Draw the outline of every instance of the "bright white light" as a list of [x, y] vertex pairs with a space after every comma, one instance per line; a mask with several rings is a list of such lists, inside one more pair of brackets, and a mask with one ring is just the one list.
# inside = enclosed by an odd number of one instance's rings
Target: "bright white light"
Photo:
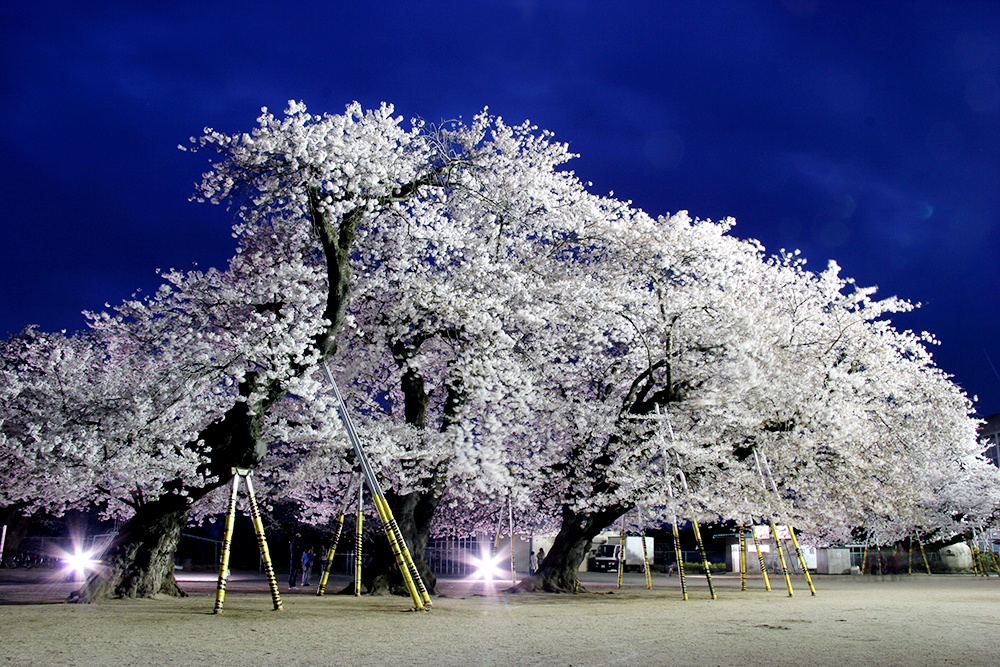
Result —
[[505, 560], [505, 555], [501, 553], [492, 557], [484, 556], [481, 558], [472, 557], [471, 562], [474, 568], [472, 579], [482, 579], [488, 581], [495, 579], [502, 579], [509, 576], [509, 572], [500, 568], [498, 564]]
[[62, 560], [65, 565], [66, 573], [71, 573], [78, 577], [86, 576], [90, 572], [96, 569], [101, 562], [93, 558], [93, 553], [89, 551], [82, 552], [76, 549], [72, 554], [67, 553]]

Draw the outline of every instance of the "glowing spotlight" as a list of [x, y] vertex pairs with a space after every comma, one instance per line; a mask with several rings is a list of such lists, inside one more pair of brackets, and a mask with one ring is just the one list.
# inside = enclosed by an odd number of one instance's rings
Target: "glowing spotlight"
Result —
[[474, 569], [471, 579], [478, 580], [492, 581], [494, 579], [502, 579], [509, 576], [509, 572], [500, 568], [498, 564], [505, 560], [505, 555], [501, 553], [490, 557], [485, 555], [481, 558], [471, 557], [470, 561]]
[[78, 548], [74, 548], [73, 554], [66, 552], [60, 560], [64, 565], [64, 570], [68, 576], [72, 576], [76, 580], [81, 580], [99, 567], [102, 561], [94, 559], [94, 555], [92, 551], [82, 551]]

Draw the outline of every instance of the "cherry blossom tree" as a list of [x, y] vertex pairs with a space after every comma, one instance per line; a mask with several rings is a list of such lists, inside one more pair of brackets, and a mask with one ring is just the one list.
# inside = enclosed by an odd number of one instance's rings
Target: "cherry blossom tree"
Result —
[[[580, 249], [578, 257], [594, 256], [603, 285], [586, 300], [605, 307], [580, 311], [587, 319], [571, 320], [543, 345], [554, 399], [544, 421], [554, 429], [550, 438], [562, 452], [537, 486], [540, 496], [561, 498], [562, 527], [539, 573], [521, 587], [574, 591], [576, 570], [595, 534], [640, 503], [667, 518], [678, 515], [700, 519], [748, 521], [771, 516], [808, 528], [852, 525], [872, 510], [898, 517], [912, 517], [922, 478], [933, 462], [965, 455], [974, 428], [969, 401], [931, 362], [922, 337], [893, 329], [886, 316], [912, 307], [899, 299], [872, 300], [873, 289], [857, 289], [833, 263], [821, 274], [810, 273], [794, 255], [767, 259], [758, 245], [727, 237], [728, 223], [691, 222], [684, 214], [654, 222], [636, 214], [617, 244], [602, 241]], [[773, 475], [777, 493], [759, 465], [762, 458]], [[680, 474], [691, 489], [681, 494]]]
[[[468, 126], [458, 122], [434, 129], [414, 121], [408, 130], [388, 105], [365, 112], [355, 103], [342, 115], [314, 116], [293, 102], [280, 120], [265, 110], [254, 132], [228, 135], [210, 130], [194, 141], [193, 151], [210, 150], [219, 156], [199, 186], [199, 199], [236, 205], [238, 250], [227, 271], [167, 275], [165, 287], [151, 298], [130, 300], [115, 314], [93, 315], [92, 326], [107, 347], [116, 349], [127, 341], [135, 364], [150, 363], [169, 374], [159, 385], [191, 390], [189, 400], [178, 399], [177, 408], [168, 437], [154, 436], [175, 457], [189, 461], [186, 475], [169, 475], [171, 468], [156, 457], [145, 461], [141, 447], [131, 450], [138, 462], [123, 477], [138, 481], [143, 498], [104, 557], [106, 569], [89, 582], [83, 598], [94, 599], [109, 595], [150, 595], [163, 590], [177, 592], [168, 572], [169, 555], [192, 504], [226, 482], [235, 467], [256, 467], [266, 456], [270, 430], [281, 426], [274, 413], [310, 405], [318, 394], [315, 365], [333, 356], [347, 316], [355, 268], [374, 271], [395, 261], [379, 234], [383, 226], [398, 227], [403, 236], [415, 218], [433, 236], [413, 256], [435, 249], [434, 260], [460, 267], [465, 259], [451, 246], [449, 226], [462, 225], [490, 250], [470, 259], [470, 266], [485, 266], [516, 246], [519, 253], [552, 242], [545, 232], [530, 240], [546, 220], [556, 231], [561, 209], [581, 187], [571, 173], [556, 170], [571, 154], [528, 124], [512, 127], [483, 112]], [[417, 321], [396, 325], [393, 359], [412, 399], [406, 418], [418, 422], [418, 350], [433, 347], [427, 336], [450, 336], [444, 329], [423, 330]], [[125, 379], [137, 397], [152, 389], [156, 374], [138, 370]], [[456, 366], [447, 378], [456, 397], [471, 374]], [[462, 313], [443, 313], [439, 319], [451, 328]], [[86, 446], [83, 435], [72, 435], [66, 449]], [[480, 334], [473, 322], [464, 321], [470, 342]], [[152, 483], [144, 474], [150, 470], [163, 471]], [[87, 395], [81, 380], [81, 401]]]
[[539, 498], [558, 498], [562, 527], [536, 577], [521, 585], [552, 590], [576, 590], [575, 572], [595, 535], [654, 491], [649, 486], [663, 477], [662, 445], [643, 421], [660, 406], [680, 404], [691, 410], [719, 395], [734, 395], [741, 384], [734, 381], [746, 363], [746, 354], [737, 354], [738, 328], [748, 323], [739, 302], [762, 262], [756, 245], [725, 236], [730, 224], [692, 221], [685, 213], [655, 221], [641, 212], [622, 209], [569, 254], [562, 283], [552, 285], [554, 294], [570, 294], [575, 302], [530, 346], [550, 398], [543, 411], [548, 449], [560, 451], [540, 471]]
[[835, 264], [816, 276], [805, 270], [801, 262], [786, 259], [770, 292], [776, 297], [770, 311], [783, 314], [784, 330], [780, 330], [772, 348], [794, 372], [785, 378], [773, 377], [752, 392], [754, 409], [764, 427], [750, 442], [774, 471], [775, 483], [757, 485], [768, 500], [767, 513], [756, 511], [759, 517], [775, 512], [781, 522], [791, 522], [819, 537], [843, 537], [851, 528], [878, 525], [883, 535], [925, 522], [928, 475], [940, 468], [948, 469], [978, 453], [971, 402], [934, 363], [927, 347], [935, 341], [928, 335], [896, 330], [887, 316], [913, 307], [896, 299], [873, 300], [874, 288], [861, 289], [841, 277]]
[[[877, 301], [830, 268], [814, 275], [792, 254], [768, 259], [759, 244], [730, 236], [731, 222], [693, 221], [686, 213], [655, 219], [613, 198], [594, 197], [565, 165], [573, 154], [528, 123], [512, 127], [484, 111], [465, 123], [405, 125], [389, 105], [365, 112], [355, 103], [342, 115], [314, 115], [292, 102], [282, 118], [264, 110], [252, 133], [205, 132], [189, 150], [211, 152], [216, 160], [202, 178], [197, 198], [235, 207], [237, 251], [225, 270], [167, 274], [158, 293], [91, 316], [89, 332], [69, 336], [27, 331], [4, 343], [0, 466], [13, 478], [0, 503], [28, 502], [54, 511], [99, 500], [109, 513], [128, 520], [81, 595], [84, 599], [178, 593], [170, 557], [195, 502], [210, 502], [235, 468], [256, 468], [267, 485], [299, 503], [306, 515], [320, 521], [332, 512], [352, 466], [319, 365], [330, 363], [348, 391], [370, 454], [387, 478], [389, 502], [426, 575], [422, 551], [437, 511], [510, 502], [562, 523], [553, 548], [528, 587], [573, 591], [577, 568], [595, 534], [638, 504], [662, 516], [727, 517], [742, 521], [769, 514], [814, 529], [886, 515], [925, 526], [934, 494], [954, 484], [971, 489], [989, 477], [961, 462], [974, 455], [969, 402], [931, 362], [925, 337], [895, 330], [886, 318], [911, 306], [894, 298]], [[759, 476], [758, 456], [767, 460], [777, 493]], [[675, 481], [682, 471], [691, 488], [682, 495]], [[993, 516], [989, 506], [978, 506], [967, 515]]]
[[[13, 473], [6, 493], [14, 499], [30, 499], [31, 507], [56, 511], [88, 504], [103, 504], [107, 515], [129, 520], [104, 558], [105, 565], [83, 593], [87, 599], [109, 595], [147, 595], [163, 590], [176, 593], [171, 556], [191, 502], [230, 473], [214, 464], [202, 434], [238, 401], [247, 374], [287, 363], [304, 363], [306, 346], [291, 344], [312, 334], [319, 303], [311, 284], [321, 272], [281, 265], [275, 252], [265, 255], [281, 277], [270, 274], [262, 257], [253, 257], [254, 241], [249, 235], [227, 272], [169, 273], [159, 292], [147, 300], [134, 299], [120, 306], [115, 314], [90, 315], [90, 331], [75, 336], [49, 335], [30, 330], [6, 343], [3, 358], [8, 373], [18, 378], [16, 395], [9, 396], [3, 428], [8, 440], [3, 456]], [[282, 294], [282, 303], [275, 303], [274, 293]]]
[[[514, 489], [509, 467], [527, 460], [517, 445], [530, 437], [531, 368], [517, 342], [527, 331], [544, 326], [551, 303], [537, 298], [558, 267], [567, 240], [587, 233], [610, 204], [587, 194], [578, 179], [554, 169], [570, 157], [565, 147], [534, 136], [531, 126], [511, 127], [481, 114], [474, 124], [491, 124], [491, 168], [475, 170], [454, 181], [457, 194], [439, 190], [424, 200], [382, 214], [355, 243], [357, 266], [353, 300], [339, 344], [346, 352], [338, 358], [339, 374], [351, 388], [363, 417], [362, 435], [371, 434], [366, 446], [388, 477], [387, 499], [427, 581], [435, 580], [423, 562], [423, 551], [437, 506], [448, 497], [468, 508], [475, 500], [487, 502], [516, 493], [526, 502], [527, 493]], [[300, 479], [303, 508], [323, 518], [340, 505], [315, 482]], [[378, 561], [367, 571], [375, 576], [390, 568]], [[532, 163], [525, 166], [518, 157], [531, 147]], [[474, 155], [482, 149], [471, 143], [460, 150]]]

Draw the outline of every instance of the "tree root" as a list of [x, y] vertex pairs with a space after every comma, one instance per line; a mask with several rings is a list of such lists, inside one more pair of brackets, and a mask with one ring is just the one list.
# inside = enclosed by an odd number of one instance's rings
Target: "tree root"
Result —
[[582, 586], [578, 580], [569, 586], [556, 584], [553, 580], [536, 575], [532, 575], [524, 579], [516, 585], [503, 592], [513, 594], [519, 593], [540, 592], [560, 594], [563, 593], [588, 593], [587, 589]]

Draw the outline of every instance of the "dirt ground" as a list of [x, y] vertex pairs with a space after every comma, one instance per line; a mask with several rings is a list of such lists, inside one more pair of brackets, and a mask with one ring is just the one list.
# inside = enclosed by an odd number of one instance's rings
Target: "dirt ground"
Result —
[[409, 598], [329, 595], [317, 598], [313, 590], [281, 591], [283, 611], [274, 611], [266, 583], [257, 573], [236, 574], [230, 581], [222, 614], [214, 615], [215, 581], [211, 573], [180, 575], [190, 598], [119, 601], [96, 605], [64, 604], [72, 584], [50, 580], [53, 571], [0, 570], [0, 666], [255, 666], [342, 665], [356, 667], [435, 666], [545, 666], [652, 665], [717, 666], [993, 666], [1000, 665], [1000, 578], [965, 575], [857, 576], [814, 576], [818, 594], [814, 598], [801, 577], [793, 578], [794, 596], [789, 598], [782, 577], [772, 577], [772, 592], [766, 592], [760, 579], [751, 577], [744, 592], [738, 575], [715, 576], [718, 599], [710, 599], [705, 577], [689, 577], [690, 600], [682, 601], [677, 578], [655, 575], [651, 592], [641, 574], [627, 575], [624, 588], [616, 588], [616, 575], [585, 575], [591, 593], [574, 595], [504, 594], [500, 583], [445, 581], [429, 612], [411, 612]]

